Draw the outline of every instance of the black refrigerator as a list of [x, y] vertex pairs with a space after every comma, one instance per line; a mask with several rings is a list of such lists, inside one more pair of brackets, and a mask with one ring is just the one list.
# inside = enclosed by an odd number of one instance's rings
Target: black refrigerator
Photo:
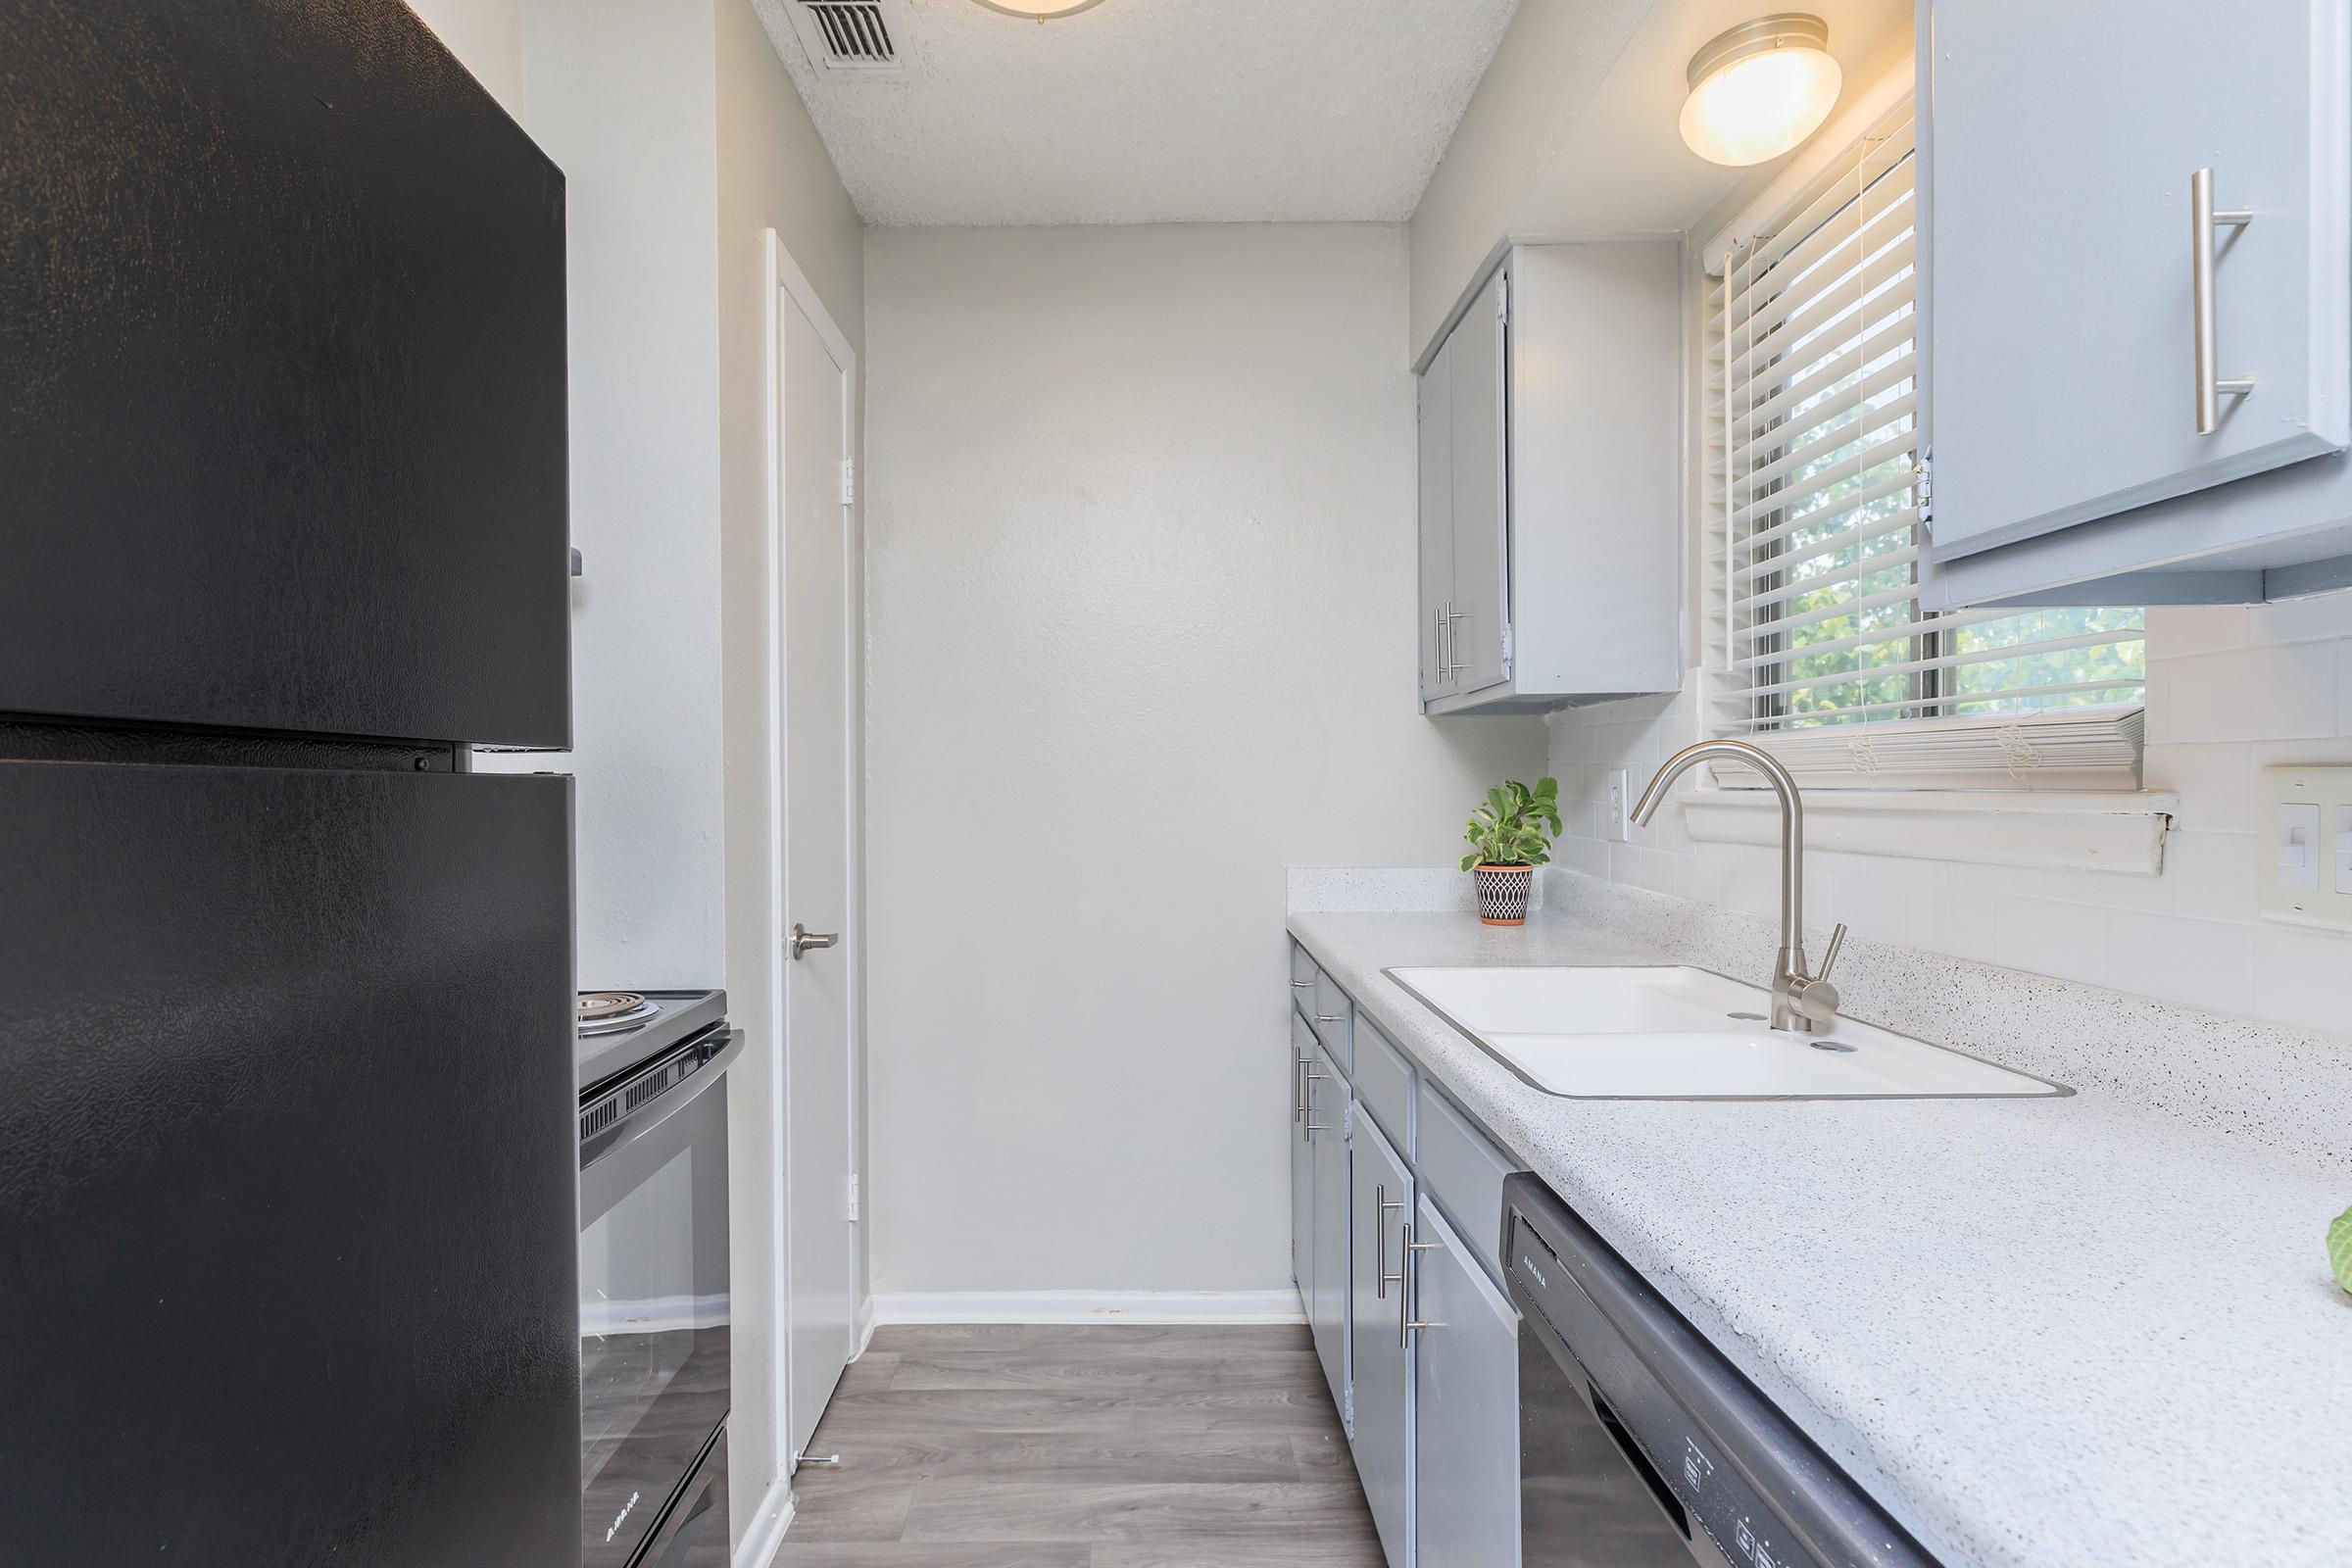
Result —
[[431, 1567], [579, 1562], [570, 779], [470, 772], [469, 745], [560, 750], [569, 744], [563, 175], [398, 0], [0, 0], [0, 1564]]

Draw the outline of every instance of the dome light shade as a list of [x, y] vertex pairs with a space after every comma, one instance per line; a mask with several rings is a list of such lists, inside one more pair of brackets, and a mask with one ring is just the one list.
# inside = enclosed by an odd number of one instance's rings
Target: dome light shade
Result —
[[1069, 16], [1100, 4], [1102, 0], [976, 0], [977, 4], [1004, 15], [1043, 21]]
[[1827, 49], [1828, 29], [1819, 17], [1779, 13], [1752, 21], [1718, 35], [1692, 57], [1689, 71], [1690, 93], [1680, 115], [1680, 129], [1686, 143], [1696, 155], [1720, 166], [1742, 167], [1763, 162], [1794, 148], [1822, 124], [1836, 105], [1841, 83], [1841, 69]]

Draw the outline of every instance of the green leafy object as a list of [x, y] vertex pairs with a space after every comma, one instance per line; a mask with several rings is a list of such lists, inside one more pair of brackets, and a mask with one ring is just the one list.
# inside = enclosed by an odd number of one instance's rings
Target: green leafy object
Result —
[[2352, 1207], [2347, 1209], [2330, 1223], [2327, 1235], [2328, 1256], [2334, 1275], [2339, 1285], [2348, 1292], [2352, 1292]]
[[1558, 780], [1547, 776], [1533, 786], [1509, 779], [1487, 792], [1485, 803], [1471, 814], [1463, 836], [1475, 852], [1464, 858], [1465, 867], [1482, 862], [1501, 866], [1547, 864], [1549, 841], [1563, 830], [1557, 808]]

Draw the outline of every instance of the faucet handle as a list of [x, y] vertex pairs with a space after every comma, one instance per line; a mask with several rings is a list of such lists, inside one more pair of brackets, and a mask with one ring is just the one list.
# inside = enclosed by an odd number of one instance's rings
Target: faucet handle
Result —
[[1809, 977], [1817, 981], [1828, 980], [1838, 959], [1848, 928], [1842, 921], [1836, 925], [1825, 952], [1817, 974]]

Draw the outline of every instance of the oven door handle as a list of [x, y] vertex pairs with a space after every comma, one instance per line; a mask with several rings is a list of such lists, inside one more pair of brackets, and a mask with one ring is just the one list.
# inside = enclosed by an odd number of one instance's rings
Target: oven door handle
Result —
[[730, 1028], [714, 1050], [707, 1041], [687, 1044], [677, 1054], [703, 1052], [703, 1063], [683, 1081], [631, 1113], [618, 1126], [611, 1140], [582, 1160], [580, 1167], [583, 1186], [583, 1224], [588, 1210], [586, 1186], [593, 1170], [657, 1131], [690, 1105], [718, 1081], [743, 1049], [744, 1031]]

